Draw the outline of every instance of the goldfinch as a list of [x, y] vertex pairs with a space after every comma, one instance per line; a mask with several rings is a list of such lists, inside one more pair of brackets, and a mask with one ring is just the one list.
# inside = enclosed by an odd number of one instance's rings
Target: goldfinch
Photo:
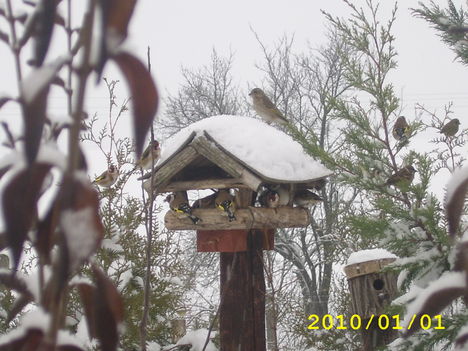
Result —
[[457, 118], [451, 120], [447, 123], [441, 128], [440, 133], [444, 134], [447, 137], [452, 137], [458, 132], [460, 123], [459, 119], [455, 119]]
[[198, 224], [197, 223], [202, 220], [196, 216], [192, 214], [192, 209], [189, 204], [186, 192], [182, 191], [178, 191], [171, 194], [166, 197], [165, 201], [169, 203], [170, 209], [176, 213], [176, 214], [180, 214], [186, 216], [190, 218], [194, 224]]
[[273, 122], [280, 124], [284, 124], [288, 123], [287, 119], [284, 116], [272, 102], [264, 93], [260, 88], [255, 88], [248, 94], [251, 96], [253, 103], [253, 107], [255, 111], [266, 123], [270, 124]]
[[230, 194], [229, 190], [223, 189], [219, 191], [218, 192], [215, 199], [215, 207], [227, 213], [229, 221], [230, 222], [231, 222], [237, 219], [236, 218], [234, 214], [236, 210], [236, 205], [234, 200], [234, 196]]
[[136, 163], [134, 170], [138, 168], [146, 169], [150, 169], [154, 163], [155, 166], [161, 155], [161, 151], [159, 142], [155, 140], [153, 140], [147, 147], [142, 154], [140, 158]]
[[402, 168], [390, 176], [387, 180], [385, 184], [386, 185], [392, 185], [400, 189], [401, 190], [406, 191], [409, 186], [413, 180], [414, 176], [417, 171], [416, 170], [412, 165], [409, 165]]
[[404, 116], [400, 116], [396, 121], [393, 127], [392, 133], [394, 138], [398, 141], [405, 141], [409, 138], [410, 134], [410, 128]]
[[290, 197], [289, 195], [289, 191], [284, 188], [280, 186], [274, 187], [267, 187], [260, 195], [258, 200], [261, 206], [271, 208], [276, 208], [280, 206], [284, 206], [288, 205]]
[[111, 186], [115, 183], [119, 176], [119, 174], [118, 170], [114, 165], [110, 165], [109, 168], [100, 175], [96, 177], [93, 183], [101, 187], [107, 188]]
[[293, 201], [297, 206], [302, 207], [309, 207], [314, 205], [324, 200], [320, 197], [320, 196], [309, 190], [305, 189], [306, 190], [302, 190], [295, 193]]

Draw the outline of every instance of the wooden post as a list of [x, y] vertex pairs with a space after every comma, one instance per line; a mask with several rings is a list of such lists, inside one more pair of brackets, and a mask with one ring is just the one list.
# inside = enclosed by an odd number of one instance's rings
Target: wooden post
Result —
[[221, 287], [220, 320], [221, 351], [237, 350], [242, 351], [266, 351], [265, 334], [265, 287], [263, 267], [263, 235], [262, 231], [253, 230], [248, 232], [248, 251], [231, 253], [227, 252], [220, 253], [220, 283]]
[[[247, 252], [220, 252], [220, 293], [221, 297], [220, 306], [220, 333], [221, 351], [266, 351], [265, 332], [265, 286], [263, 266], [263, 254], [264, 232], [260, 230], [250, 230], [246, 232], [247, 240]], [[250, 205], [253, 200], [251, 191], [241, 189], [237, 197], [240, 206], [246, 207]]]

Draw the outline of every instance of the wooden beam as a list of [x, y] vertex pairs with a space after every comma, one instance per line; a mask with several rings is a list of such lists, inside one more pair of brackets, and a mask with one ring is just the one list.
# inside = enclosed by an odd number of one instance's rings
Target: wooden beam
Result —
[[196, 181], [175, 181], [170, 183], [165, 186], [158, 188], [158, 193], [171, 192], [177, 191], [192, 190], [213, 189], [236, 188], [248, 188], [241, 179], [237, 178], [230, 178], [226, 179], [208, 179]]
[[[248, 248], [248, 239], [249, 230], [197, 230], [197, 252], [245, 252]], [[266, 229], [264, 230], [257, 230], [263, 238], [262, 249], [265, 250], [274, 250], [274, 229]]]
[[[153, 185], [157, 192], [161, 192], [158, 189], [167, 185], [172, 177], [185, 167], [198, 156], [197, 152], [192, 146], [188, 146], [180, 152], [176, 154], [162, 167], [155, 172], [153, 176]], [[147, 178], [149, 179], [144, 180], [143, 186], [146, 191], [149, 191], [151, 184], [151, 177]]]
[[235, 212], [236, 220], [229, 223], [227, 216], [224, 212], [217, 209], [194, 209], [193, 213], [202, 220], [198, 224], [194, 224], [190, 219], [179, 215], [170, 210], [167, 212], [164, 219], [166, 228], [170, 230], [222, 230], [245, 229], [261, 229], [276, 228], [305, 227], [310, 224], [310, 214], [307, 209], [296, 207], [294, 208], [285, 206], [278, 208], [265, 208], [249, 207], [246, 209], [239, 209]]

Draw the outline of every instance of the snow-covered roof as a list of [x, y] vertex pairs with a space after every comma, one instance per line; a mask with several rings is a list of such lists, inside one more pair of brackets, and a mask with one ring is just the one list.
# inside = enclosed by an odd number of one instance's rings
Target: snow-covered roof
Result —
[[294, 182], [304, 182], [322, 178], [331, 175], [332, 172], [305, 152], [300, 144], [294, 140], [288, 135], [274, 127], [254, 118], [242, 116], [223, 115], [210, 117], [199, 121], [181, 130], [166, 141], [162, 147], [162, 154], [156, 168], [159, 168], [174, 155], [186, 146], [190, 141], [199, 136], [207, 136], [221, 148], [255, 173], [265, 178], [279, 181]]
[[370, 261], [391, 258], [397, 258], [397, 256], [384, 249], [380, 248], [372, 249], [363, 250], [352, 253], [349, 257], [347, 261], [347, 265], [355, 264]]

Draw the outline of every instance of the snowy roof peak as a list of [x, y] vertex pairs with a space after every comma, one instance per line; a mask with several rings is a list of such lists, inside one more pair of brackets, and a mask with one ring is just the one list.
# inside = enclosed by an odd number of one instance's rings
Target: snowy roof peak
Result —
[[281, 182], [305, 182], [322, 178], [330, 175], [333, 173], [305, 152], [301, 145], [284, 132], [259, 120], [250, 117], [240, 116], [223, 115], [210, 117], [196, 122], [181, 130], [166, 141], [162, 146], [162, 155], [156, 168], [158, 169], [193, 140], [199, 137], [206, 137], [219, 148], [258, 175], [266, 179]]

